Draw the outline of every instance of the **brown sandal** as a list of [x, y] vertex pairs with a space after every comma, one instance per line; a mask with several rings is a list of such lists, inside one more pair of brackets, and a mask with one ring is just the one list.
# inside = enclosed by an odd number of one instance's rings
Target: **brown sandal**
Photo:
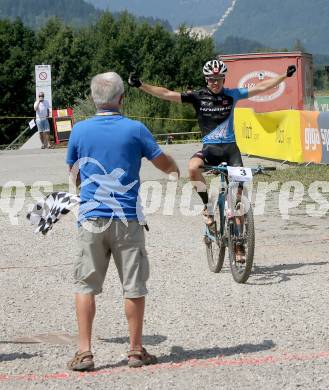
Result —
[[90, 351], [86, 351], [81, 353], [77, 352], [76, 353], [73, 359], [70, 360], [67, 364], [68, 369], [74, 371], [90, 371], [94, 369], [94, 366], [93, 355]]
[[157, 359], [155, 355], [152, 355], [147, 352], [145, 348], [142, 348], [142, 351], [137, 350], [133, 350], [129, 351], [127, 355], [128, 357], [128, 366], [131, 368], [136, 368], [141, 367], [144, 365], [148, 365], [155, 364], [157, 363]]

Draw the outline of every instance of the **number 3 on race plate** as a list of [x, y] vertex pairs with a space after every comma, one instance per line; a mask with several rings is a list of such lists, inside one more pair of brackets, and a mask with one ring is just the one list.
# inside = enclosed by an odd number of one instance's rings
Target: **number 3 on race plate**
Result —
[[252, 180], [252, 172], [251, 168], [239, 167], [234, 167], [228, 166], [227, 168], [228, 172], [228, 176], [231, 181], [242, 182], [248, 182]]

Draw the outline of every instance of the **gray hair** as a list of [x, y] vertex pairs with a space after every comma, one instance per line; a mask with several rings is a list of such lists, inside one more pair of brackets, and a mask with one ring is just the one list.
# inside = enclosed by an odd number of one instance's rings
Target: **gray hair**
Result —
[[92, 78], [91, 85], [91, 90], [92, 98], [96, 106], [99, 107], [110, 104], [116, 105], [119, 103], [120, 99], [124, 92], [124, 86], [123, 81], [117, 73], [113, 72], [108, 72], [106, 73], [98, 74]]

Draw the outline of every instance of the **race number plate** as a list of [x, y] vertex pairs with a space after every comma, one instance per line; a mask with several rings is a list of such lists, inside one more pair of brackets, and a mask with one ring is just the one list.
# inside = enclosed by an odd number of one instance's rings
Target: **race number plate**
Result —
[[239, 167], [233, 167], [229, 166], [227, 167], [229, 179], [232, 181], [241, 182], [247, 182], [252, 180], [252, 172], [251, 168]]

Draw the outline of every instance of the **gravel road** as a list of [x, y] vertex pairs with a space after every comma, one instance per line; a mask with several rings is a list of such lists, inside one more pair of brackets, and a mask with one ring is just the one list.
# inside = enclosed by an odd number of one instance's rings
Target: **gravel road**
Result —
[[[21, 181], [26, 185], [31, 185], [37, 181], [49, 181], [55, 184], [62, 184], [68, 182], [68, 170], [65, 163], [66, 149], [38, 150], [31, 150], [0, 151], [0, 186], [4, 186], [8, 181]], [[202, 148], [201, 144], [196, 143], [194, 144], [183, 144], [163, 145], [161, 146], [164, 151], [174, 156], [177, 163], [181, 171], [182, 177], [187, 177], [187, 161], [193, 154]], [[167, 177], [160, 172], [144, 159], [142, 164], [141, 175], [141, 180], [153, 180]], [[250, 164], [253, 166], [262, 160], [255, 158], [244, 158], [245, 164]], [[265, 165], [268, 164], [272, 165], [274, 164], [265, 160]]]
[[[72, 291], [72, 264], [77, 248], [74, 215], [68, 214], [46, 238], [34, 234], [24, 216], [31, 199], [27, 199], [23, 208], [18, 215], [18, 225], [11, 225], [7, 215], [0, 211], [1, 241], [0, 255], [1, 325], [0, 350], [0, 388], [7, 389], [180, 389], [329, 389], [329, 302], [328, 218], [310, 217], [305, 213], [305, 202], [291, 211], [290, 219], [282, 219], [278, 209], [278, 197], [276, 193], [268, 199], [264, 215], [255, 216], [256, 230], [255, 268], [247, 284], [239, 285], [232, 280], [227, 261], [221, 274], [213, 274], [208, 269], [202, 237], [202, 219], [198, 216], [184, 216], [180, 210], [181, 195], [178, 190], [172, 215], [164, 215], [162, 207], [148, 217], [150, 231], [147, 235], [147, 247], [151, 264], [144, 333], [145, 346], [159, 357], [159, 364], [145, 369], [127, 369], [125, 357], [128, 348], [127, 325], [123, 313], [121, 289], [113, 263], [110, 267], [103, 294], [97, 298], [97, 312], [94, 329], [94, 346], [96, 371], [88, 374], [77, 374], [66, 371], [66, 363], [76, 350], [75, 339], [77, 332]], [[20, 173], [13, 177], [8, 166], [1, 164], [1, 176], [8, 179], [18, 178], [28, 185], [41, 178], [39, 172], [30, 169], [29, 161], [37, 161], [37, 153], [23, 165], [20, 161]], [[197, 145], [174, 146], [171, 151], [183, 167]], [[44, 163], [42, 174], [53, 171], [53, 160], [40, 158]], [[144, 165], [143, 178], [154, 180], [157, 174]], [[57, 172], [57, 183], [63, 183], [65, 165], [61, 161], [63, 172]], [[8, 154], [1, 154], [0, 160], [14, 158]], [[56, 158], [63, 158], [64, 152], [55, 151]], [[195, 196], [192, 203], [197, 204]]]

